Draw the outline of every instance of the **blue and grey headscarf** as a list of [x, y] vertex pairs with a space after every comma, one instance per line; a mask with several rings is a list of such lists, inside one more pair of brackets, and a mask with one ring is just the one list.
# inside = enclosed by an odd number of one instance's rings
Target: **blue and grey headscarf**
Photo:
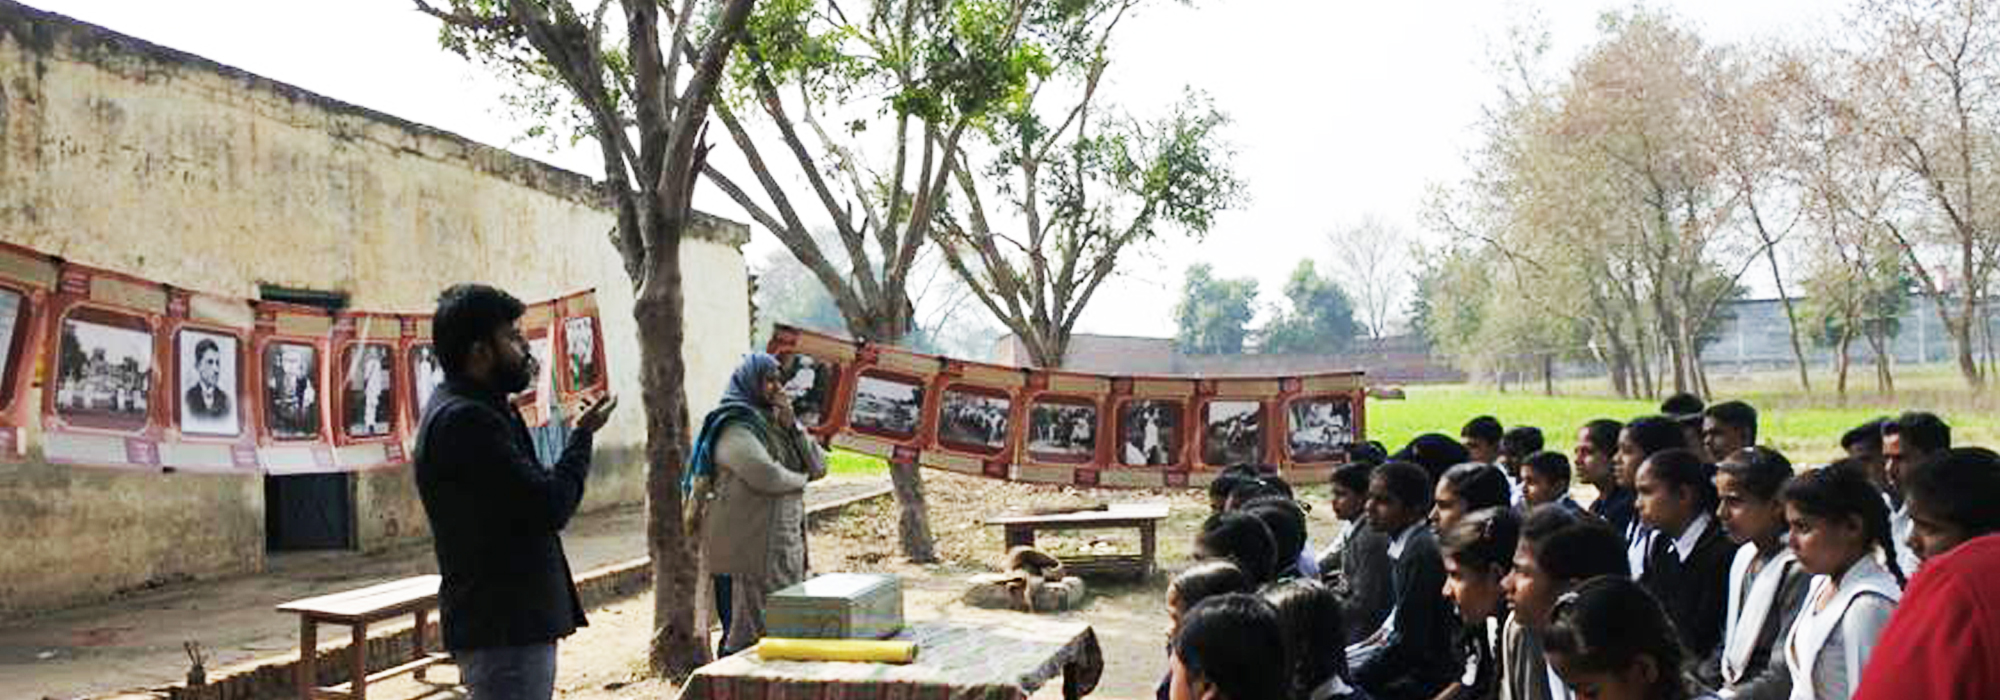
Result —
[[763, 377], [780, 370], [780, 362], [769, 353], [755, 352], [747, 355], [732, 374], [719, 404], [704, 420], [682, 478], [683, 495], [691, 498], [698, 493], [697, 484], [710, 482], [714, 473], [713, 447], [726, 425], [737, 422], [745, 423], [762, 442], [769, 433], [766, 412], [771, 408], [763, 392]]

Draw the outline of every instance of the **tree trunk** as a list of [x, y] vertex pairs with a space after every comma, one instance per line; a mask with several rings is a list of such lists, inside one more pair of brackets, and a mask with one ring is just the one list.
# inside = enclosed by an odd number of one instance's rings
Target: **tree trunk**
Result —
[[1844, 404], [1847, 393], [1848, 375], [1850, 363], [1850, 357], [1849, 353], [1853, 331], [1843, 328], [1836, 342], [1836, 358], [1837, 392]]
[[1864, 332], [1874, 354], [1878, 391], [1886, 397], [1893, 399], [1895, 391], [1886, 340], [1878, 324], [1869, 324]]
[[1947, 324], [1947, 330], [1952, 332], [1957, 352], [1959, 367], [1969, 386], [1976, 391], [1983, 389], [1984, 378], [1974, 352], [1972, 323], [1978, 318], [1976, 300], [1972, 294], [1965, 294], [1962, 302], [1958, 322], [1954, 324]]
[[697, 628], [692, 605], [697, 589], [696, 546], [683, 530], [680, 481], [687, 454], [688, 419], [685, 392], [683, 297], [679, 244], [688, 219], [686, 211], [666, 212], [656, 207], [654, 221], [648, 223], [659, 232], [645, 237], [653, 244], [646, 281], [639, 289], [633, 312], [638, 326], [641, 382], [647, 429], [647, 538], [655, 588], [653, 633], [648, 656], [650, 669], [659, 676], [679, 680], [710, 660], [709, 644], [704, 631]]
[[1542, 357], [1541, 370], [1545, 396], [1555, 396], [1555, 391], [1553, 384], [1554, 360], [1554, 355], [1545, 353]]

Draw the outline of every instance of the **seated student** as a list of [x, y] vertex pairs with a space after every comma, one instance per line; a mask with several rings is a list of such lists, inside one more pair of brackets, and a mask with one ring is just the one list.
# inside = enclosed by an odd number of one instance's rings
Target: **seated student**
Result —
[[1803, 605], [1811, 575], [1800, 568], [1788, 544], [1784, 508], [1778, 493], [1794, 472], [1784, 455], [1764, 447], [1749, 447], [1731, 454], [1719, 465], [1714, 480], [1719, 496], [1718, 518], [1731, 540], [1738, 544], [1729, 572], [1723, 646], [1717, 659], [1703, 660], [1696, 675], [1723, 697], [1750, 700], [1781, 700], [1790, 694], [1791, 686], [1782, 655], [1774, 652]]
[[1223, 511], [1241, 510], [1243, 504], [1251, 500], [1273, 497], [1290, 498], [1289, 486], [1280, 487], [1283, 482], [1271, 477], [1261, 477], [1240, 483], [1230, 490], [1224, 501]]
[[1684, 392], [1670, 396], [1661, 403], [1660, 415], [1679, 427], [1683, 434], [1682, 447], [1696, 452], [1705, 462], [1710, 460], [1702, 443], [1703, 412], [1705, 408], [1704, 402], [1697, 396]]
[[1205, 520], [1195, 542], [1195, 555], [1198, 560], [1224, 559], [1235, 564], [1248, 576], [1254, 586], [1261, 586], [1270, 581], [1276, 571], [1277, 553], [1275, 539], [1267, 526], [1259, 519], [1249, 514], [1237, 511], [1226, 511], [1212, 515]]
[[1392, 561], [1391, 611], [1382, 625], [1365, 639], [1347, 649], [1357, 684], [1371, 695], [1382, 700], [1432, 697], [1457, 675], [1457, 667], [1439, 661], [1450, 657], [1452, 615], [1441, 593], [1444, 580], [1442, 558], [1425, 517], [1430, 505], [1433, 485], [1423, 469], [1410, 463], [1390, 462], [1378, 467], [1371, 478], [1367, 509], [1371, 527], [1392, 537], [1388, 553]]
[[1905, 488], [1914, 524], [1914, 547], [1924, 560], [1879, 639], [1855, 697], [1864, 700], [1934, 699], [1947, 700], [1986, 700], [2000, 696], [2000, 586], [1993, 583], [2000, 578], [2000, 455], [1982, 448], [1958, 448], [1905, 473]]
[[[1684, 434], [1673, 421], [1663, 416], [1647, 416], [1635, 419], [1624, 426], [1620, 433], [1617, 456], [1617, 478], [1619, 487], [1636, 490], [1637, 472], [1645, 459], [1658, 452], [1670, 449], [1687, 449]], [[1653, 546], [1653, 529], [1636, 516], [1622, 533], [1627, 543], [1628, 562], [1634, 580], [1642, 579], [1647, 557]]]
[[[1254, 587], [1246, 574], [1232, 563], [1224, 560], [1199, 563], [1175, 576], [1167, 588], [1166, 599], [1170, 620], [1167, 636], [1170, 645], [1188, 611], [1205, 599], [1222, 594], [1254, 592]], [[1166, 700], [1171, 686], [1172, 675], [1170, 670], [1162, 679], [1156, 691], [1157, 700]]]
[[1423, 468], [1431, 480], [1435, 481], [1449, 468], [1458, 464], [1474, 460], [1472, 454], [1460, 443], [1440, 433], [1425, 433], [1417, 436], [1391, 457], [1389, 461], [1401, 461], [1415, 464]]
[[1469, 455], [1467, 461], [1491, 464], [1497, 462], [1500, 454], [1500, 442], [1504, 435], [1503, 425], [1491, 415], [1482, 415], [1472, 419], [1463, 426], [1460, 433], [1461, 443]]
[[[1794, 477], [1780, 493], [1786, 509], [1792, 548], [1801, 568], [1813, 575], [1806, 601], [1781, 647], [1793, 686], [1791, 696], [1796, 700], [1827, 698], [1841, 700], [1850, 697], [1900, 595], [1903, 575], [1894, 558], [1886, 505], [1861, 472], [1849, 469], [1822, 468]], [[1887, 569], [1876, 559], [1879, 552], [1887, 563]]]
[[1952, 446], [1950, 426], [1933, 413], [1912, 411], [1883, 424], [1883, 446], [1884, 472], [1893, 488], [1888, 493], [1893, 510], [1890, 517], [1892, 538], [1896, 545], [1893, 554], [1904, 571], [1914, 571], [1920, 563], [1916, 553], [1907, 546], [1912, 528], [1911, 518], [1901, 493], [1902, 476], [1910, 468], [1928, 461]]
[[1489, 464], [1470, 462], [1451, 467], [1437, 482], [1433, 497], [1433, 507], [1428, 516], [1434, 532], [1441, 532], [1466, 514], [1479, 509], [1509, 505], [1509, 488], [1505, 477], [1499, 468]]
[[1511, 569], [1521, 521], [1511, 508], [1494, 507], [1472, 512], [1444, 531], [1439, 540], [1446, 571], [1445, 597], [1456, 605], [1463, 628], [1459, 645], [1459, 656], [1465, 659], [1461, 677], [1437, 696], [1438, 700], [1476, 700], [1498, 698], [1500, 691], [1502, 633], [1508, 613], [1503, 582]]
[[1532, 454], [1524, 461], [1521, 476], [1522, 510], [1530, 510], [1538, 506], [1554, 504], [1575, 514], [1586, 513], [1569, 495], [1572, 475], [1569, 461], [1559, 452], [1541, 451]]
[[1254, 594], [1232, 593], [1212, 597], [1191, 608], [1183, 618], [1171, 644], [1170, 700], [1279, 700], [1290, 697], [1291, 668], [1281, 626], [1272, 607]]
[[1735, 549], [1714, 522], [1716, 487], [1699, 457], [1686, 449], [1671, 449], [1652, 454], [1639, 470], [1637, 482], [1641, 520], [1657, 531], [1643, 575], [1637, 578], [1664, 606], [1680, 634], [1683, 645], [1699, 658], [1707, 658], [1721, 643], [1727, 606], [1726, 589]]
[[1549, 663], [1576, 696], [1596, 700], [1688, 700], [1697, 696], [1683, 669], [1687, 653], [1677, 641], [1674, 627], [1660, 604], [1643, 587], [1624, 577], [1609, 576], [1586, 581], [1574, 591], [1563, 595], [1557, 603], [1543, 642]]
[[1388, 555], [1389, 537], [1366, 525], [1365, 508], [1369, 482], [1374, 466], [1362, 463], [1351, 463], [1335, 469], [1332, 479], [1332, 511], [1342, 523], [1340, 533], [1319, 558], [1321, 577], [1341, 600], [1347, 625], [1348, 643], [1358, 642], [1379, 627], [1389, 611], [1392, 587], [1391, 574], [1392, 563]]
[[1744, 448], [1756, 445], [1758, 436], [1758, 413], [1749, 403], [1733, 400], [1708, 406], [1702, 413], [1701, 443], [1710, 459], [1722, 460]]
[[1885, 473], [1882, 444], [1882, 428], [1887, 418], [1876, 418], [1847, 431], [1841, 436], [1840, 444], [1847, 459], [1854, 460], [1865, 469], [1871, 482], [1886, 494], [1895, 490]]
[[1513, 612], [1503, 633], [1503, 681], [1505, 696], [1513, 700], [1567, 700], [1571, 694], [1549, 668], [1543, 657], [1540, 636], [1547, 626], [1556, 599], [1583, 581], [1600, 576], [1627, 576], [1623, 540], [1605, 524], [1594, 518], [1580, 518], [1557, 507], [1545, 506], [1532, 510], [1524, 521], [1513, 559], [1513, 567], [1503, 584]]
[[1609, 524], [1615, 533], [1624, 533], [1636, 519], [1636, 492], [1620, 485], [1617, 476], [1617, 455], [1619, 438], [1623, 430], [1623, 423], [1608, 419], [1598, 419], [1587, 422], [1579, 431], [1578, 440], [1574, 450], [1574, 467], [1578, 479], [1594, 487], [1598, 494], [1589, 507], [1589, 512]]
[[1340, 602], [1331, 590], [1316, 581], [1297, 579], [1267, 587], [1261, 595], [1274, 609], [1285, 637], [1292, 661], [1291, 698], [1298, 700], [1367, 700], [1367, 694], [1352, 685], [1344, 649], [1346, 635]]
[[1258, 481], [1259, 475], [1255, 469], [1244, 465], [1235, 465], [1224, 469], [1207, 485], [1211, 509], [1211, 513], [1220, 512], [1226, 509], [1227, 500], [1230, 493], [1238, 487]]
[[1316, 562], [1306, 547], [1307, 525], [1305, 512], [1296, 501], [1283, 496], [1269, 495], [1255, 498], [1240, 505], [1239, 510], [1260, 519], [1271, 531], [1276, 548], [1274, 581], [1301, 577], [1315, 578], [1319, 575]]
[[1520, 489], [1521, 472], [1524, 462], [1530, 455], [1543, 450], [1545, 443], [1544, 437], [1540, 429], [1532, 426], [1517, 426], [1507, 430], [1500, 442], [1500, 455], [1495, 464], [1500, 467], [1508, 479], [1511, 497], [1511, 504], [1518, 507], [1524, 502]]

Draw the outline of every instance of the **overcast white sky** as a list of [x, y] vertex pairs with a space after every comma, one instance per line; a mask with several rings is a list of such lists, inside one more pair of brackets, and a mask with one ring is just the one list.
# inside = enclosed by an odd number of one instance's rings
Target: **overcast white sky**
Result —
[[[1481, 106], [1493, 97], [1487, 59], [1510, 18], [1532, 5], [1554, 35], [1558, 68], [1593, 39], [1600, 13], [1632, 4], [1619, 0], [1336, 2], [1328, 0], [1204, 0], [1194, 9], [1166, 3], [1128, 20], [1113, 56], [1108, 95], [1143, 114], [1174, 101], [1185, 84], [1208, 92], [1235, 121], [1228, 133], [1251, 198], [1243, 208], [1223, 214], [1207, 241], [1169, 244], [1124, 265], [1130, 271], [1100, 292], [1079, 326], [1086, 332], [1170, 336], [1171, 308], [1182, 271], [1190, 262], [1209, 261], [1223, 277], [1255, 276], [1270, 302], [1301, 256], [1326, 259], [1326, 231], [1371, 213], [1421, 236], [1418, 215], [1427, 185], [1457, 181], [1465, 171], [1463, 154], [1474, 145]], [[591, 146], [552, 151], [540, 142], [516, 142], [524, 126], [508, 119], [499, 104], [500, 84], [436, 44], [437, 23], [413, 10], [408, 0], [26, 0], [30, 4], [353, 103], [443, 129], [596, 177], [602, 176]], [[1698, 25], [1713, 42], [1785, 36], [1832, 22], [1845, 3], [1829, 0], [1683, 0], [1659, 3]], [[710, 187], [702, 187], [698, 207], [743, 222], [749, 218]], [[759, 228], [747, 256], [754, 261], [779, 245]], [[1769, 289], [1768, 275], [1754, 269], [1747, 280], [1754, 289]]]

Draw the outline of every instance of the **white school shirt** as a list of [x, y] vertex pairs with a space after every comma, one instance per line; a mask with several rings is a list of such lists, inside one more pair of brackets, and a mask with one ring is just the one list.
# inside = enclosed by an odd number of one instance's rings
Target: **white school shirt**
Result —
[[1749, 567], [1762, 555], [1753, 541], [1738, 547], [1730, 568], [1724, 646], [1720, 669], [1725, 686], [1736, 685], [1749, 670], [1750, 657], [1754, 654], [1756, 641], [1768, 616], [1774, 613], [1774, 606], [1788, 568], [1797, 560], [1790, 548], [1781, 544], [1753, 577], [1749, 574]]
[[[1793, 682], [1790, 700], [1845, 700], [1851, 697], [1872, 650], [1900, 595], [1900, 586], [1873, 556], [1863, 556], [1837, 581], [1827, 575], [1814, 575], [1805, 603], [1784, 643], [1785, 662]], [[1837, 591], [1824, 609], [1817, 609], [1815, 601], [1830, 587]], [[1837, 647], [1841, 653], [1836, 655], [1825, 653]]]

